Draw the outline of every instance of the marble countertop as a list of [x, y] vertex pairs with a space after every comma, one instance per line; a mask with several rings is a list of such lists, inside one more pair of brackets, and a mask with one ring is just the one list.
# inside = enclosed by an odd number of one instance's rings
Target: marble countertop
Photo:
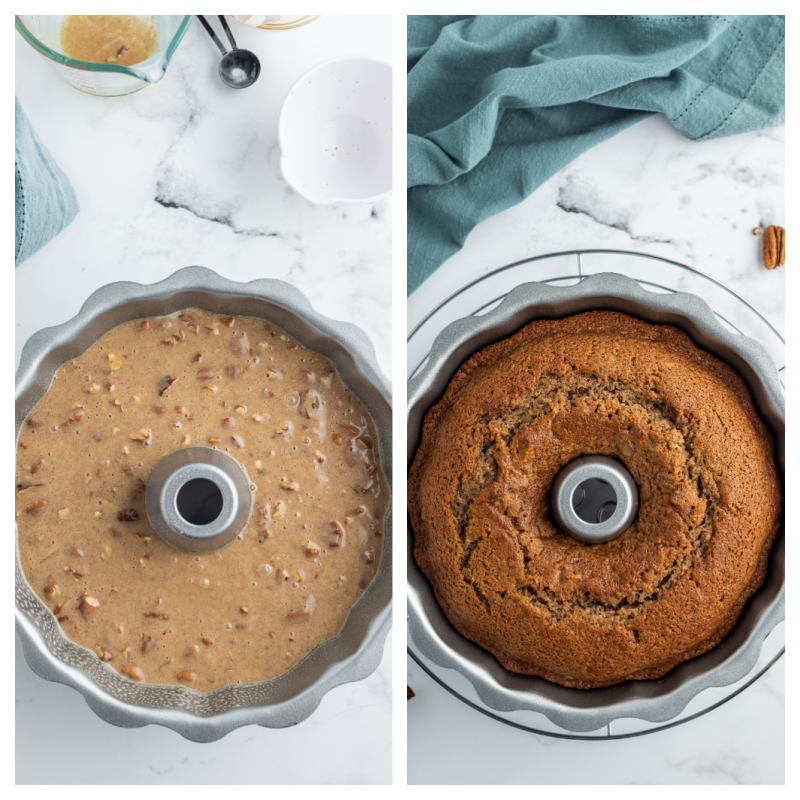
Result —
[[[370, 336], [385, 374], [391, 375], [391, 220], [391, 199], [367, 206], [313, 206], [292, 192], [280, 176], [276, 127], [281, 101], [296, 78], [314, 64], [336, 55], [361, 55], [391, 61], [391, 17], [322, 17], [301, 29], [276, 33], [249, 29], [231, 21], [238, 45], [256, 52], [262, 63], [261, 78], [252, 88], [238, 91], [223, 86], [216, 72], [220, 53], [195, 19], [161, 82], [127, 97], [101, 98], [82, 94], [64, 83], [20, 37], [16, 37], [16, 94], [40, 137], [72, 182], [82, 209], [73, 224], [16, 269], [16, 354], [35, 331], [70, 319], [93, 290], [114, 280], [158, 281], [181, 267], [198, 263], [239, 282], [273, 276], [295, 284], [321, 313], [358, 324]], [[214, 744], [199, 745], [157, 726], [122, 731], [98, 719], [75, 690], [39, 679], [27, 666], [16, 642], [16, 783], [21, 784], [134, 784], [387, 783], [391, 781], [391, 647], [388, 643], [379, 669], [366, 680], [333, 689], [310, 719], [291, 730], [240, 729]]]
[[[652, 117], [579, 157], [519, 205], [484, 222], [472, 232], [465, 246], [408, 298], [408, 330], [459, 288], [501, 266], [531, 257], [574, 249], [617, 249], [661, 256], [696, 268], [732, 288], [763, 312], [779, 332], [784, 331], [784, 268], [766, 272], [760, 261], [760, 239], [752, 235], [753, 227], [784, 223], [784, 127], [701, 143], [685, 140], [661, 117]], [[749, 688], [712, 712], [676, 727], [633, 739], [600, 742], [557, 739], [518, 730], [480, 715], [440, 687], [409, 657], [407, 680], [418, 696], [408, 703], [408, 780], [410, 784], [784, 784], [784, 657]], [[538, 280], [551, 275], [542, 261], [525, 268], [523, 280]], [[749, 331], [780, 357], [780, 342], [770, 331]], [[658, 262], [651, 262], [650, 280], [676, 281]], [[725, 313], [734, 319], [738, 300], [720, 301], [718, 292], [709, 292], [708, 303], [728, 302]], [[611, 258], [604, 267], [626, 272], [629, 261]], [[700, 293], [708, 281], [671, 287]]]

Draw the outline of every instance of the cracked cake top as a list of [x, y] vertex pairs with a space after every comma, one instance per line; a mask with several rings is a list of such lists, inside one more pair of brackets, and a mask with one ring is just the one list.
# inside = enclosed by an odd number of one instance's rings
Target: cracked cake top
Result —
[[[759, 418], [743, 381], [731, 368], [693, 344], [687, 335], [674, 327], [650, 325], [620, 313], [598, 311], [557, 320], [532, 322], [513, 336], [479, 351], [458, 370], [440, 401], [426, 414], [420, 446], [409, 475], [408, 502], [418, 565], [431, 582], [442, 610], [461, 634], [493, 653], [507, 670], [539, 676], [571, 688], [594, 688], [632, 679], [658, 678], [682, 661], [708, 651], [728, 633], [746, 601], [764, 580], [769, 549], [780, 525], [782, 493], [769, 432]], [[558, 530], [549, 511], [549, 491], [559, 469], [582, 455], [605, 455], [622, 461], [639, 487], [638, 517], [621, 536], [605, 544], [583, 544]]]

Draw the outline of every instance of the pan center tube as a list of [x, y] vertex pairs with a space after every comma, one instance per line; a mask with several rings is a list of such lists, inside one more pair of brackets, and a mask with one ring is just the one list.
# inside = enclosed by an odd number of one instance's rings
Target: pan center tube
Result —
[[148, 482], [145, 497], [147, 514], [152, 527], [168, 544], [181, 550], [200, 553], [213, 551], [228, 544], [244, 530], [249, 519], [252, 503], [249, 481], [242, 467], [230, 456], [208, 447], [190, 447], [167, 455], [154, 469]]
[[550, 493], [551, 509], [555, 521], [560, 530], [578, 541], [587, 544], [598, 544], [613, 540], [630, 527], [638, 512], [639, 498], [637, 485], [621, 461], [606, 456], [588, 455], [575, 459], [562, 468], [556, 476]]

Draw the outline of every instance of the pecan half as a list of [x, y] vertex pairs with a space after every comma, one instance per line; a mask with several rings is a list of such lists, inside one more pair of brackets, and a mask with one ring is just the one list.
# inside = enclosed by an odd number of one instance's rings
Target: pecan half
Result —
[[784, 265], [785, 261], [785, 231], [782, 227], [771, 225], [766, 228], [763, 232], [762, 242], [763, 246], [763, 263], [766, 269], [771, 270], [778, 266]]

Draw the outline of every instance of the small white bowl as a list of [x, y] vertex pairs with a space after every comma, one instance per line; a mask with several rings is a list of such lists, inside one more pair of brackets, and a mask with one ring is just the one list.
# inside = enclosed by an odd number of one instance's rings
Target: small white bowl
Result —
[[292, 188], [312, 203], [321, 204], [343, 203], [354, 204], [374, 202], [390, 195], [392, 183], [392, 71], [389, 65], [376, 60], [358, 57], [338, 57], [320, 63], [304, 74], [289, 91], [280, 111], [278, 131], [283, 176]]

